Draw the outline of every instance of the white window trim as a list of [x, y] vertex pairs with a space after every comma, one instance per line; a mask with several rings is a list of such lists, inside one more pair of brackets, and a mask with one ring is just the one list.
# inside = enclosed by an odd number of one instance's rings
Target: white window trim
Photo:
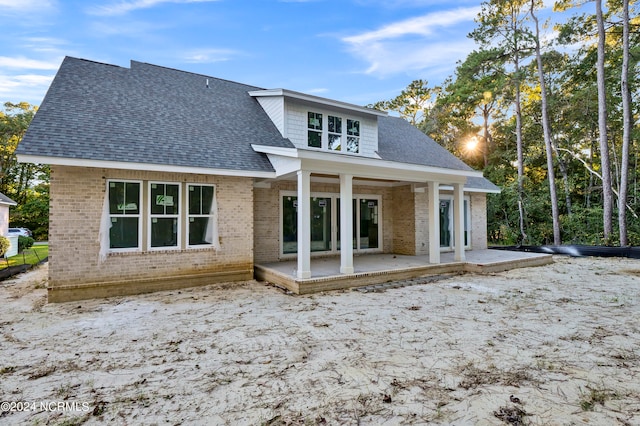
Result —
[[[464, 248], [467, 249], [471, 249], [472, 233], [471, 201], [470, 196], [466, 194], [463, 198], [463, 202], [467, 201], [465, 210], [468, 221], [467, 238], [467, 243]], [[440, 194], [439, 201], [446, 200], [450, 201], [450, 223], [454, 225], [454, 219], [453, 212], [455, 207], [454, 204], [455, 202], [454, 195], [450, 194]], [[451, 238], [451, 245], [447, 247], [440, 246], [440, 252], [449, 252], [455, 250], [455, 229], [452, 229]]]
[[[107, 197], [109, 193], [110, 183], [114, 182], [117, 183], [135, 183], [139, 184], [138, 212], [140, 212], [136, 215], [112, 214], [109, 210], [109, 221], [113, 217], [120, 217], [125, 218], [138, 217], [138, 243], [137, 247], [123, 248], [109, 248], [108, 253], [117, 253], [138, 252], [142, 251], [143, 230], [144, 208], [144, 198], [143, 194], [144, 188], [144, 182], [139, 180], [117, 179], [107, 179], [106, 185]], [[109, 237], [109, 247], [111, 244], [109, 235]]]
[[185, 184], [186, 188], [186, 192], [184, 205], [185, 217], [185, 245], [187, 249], [197, 249], [212, 248], [214, 245], [213, 241], [210, 243], [193, 245], [189, 244], [189, 240], [190, 230], [191, 223], [190, 218], [194, 217], [207, 217], [212, 221], [217, 213], [215, 214], [197, 214], [199, 215], [189, 213], [189, 186], [208, 187], [212, 187], [214, 192], [214, 197], [218, 196], [217, 195], [217, 188], [215, 184], [190, 182]]
[[[311, 257], [316, 257], [325, 256], [328, 254], [339, 254], [338, 243], [337, 238], [338, 234], [337, 229], [338, 224], [337, 219], [340, 214], [337, 201], [341, 198], [339, 193], [319, 192], [311, 192], [310, 197], [325, 198], [330, 198], [333, 206], [331, 212], [332, 234], [336, 236], [332, 240], [332, 249], [329, 251], [321, 251], [311, 252]], [[357, 215], [361, 198], [362, 199], [378, 200], [378, 222], [379, 238], [378, 243], [379, 247], [375, 248], [360, 249], [353, 247], [353, 253], [378, 253], [383, 252], [383, 233], [382, 196], [378, 194], [353, 194], [352, 201], [356, 200], [356, 209], [352, 214]], [[283, 230], [284, 198], [289, 196], [298, 197], [297, 191], [279, 191], [279, 255], [281, 259], [290, 259], [297, 258], [297, 253], [284, 253], [284, 232]], [[353, 238], [357, 238], [360, 229], [353, 229]]]
[[[361, 118], [337, 113], [321, 109], [308, 109], [305, 113], [305, 145], [308, 149], [347, 155], [362, 156], [362, 143], [363, 119]], [[337, 117], [341, 119], [341, 125], [342, 129], [341, 136], [341, 150], [334, 150], [329, 148], [329, 116]], [[348, 138], [357, 136], [348, 135], [348, 120], [356, 121], [359, 123], [358, 148], [358, 152], [347, 152], [347, 146]], [[322, 114], [322, 131], [309, 128], [308, 117], [309, 113]], [[321, 147], [312, 147], [308, 145], [308, 131], [321, 132]]]
[[[148, 201], [147, 210], [147, 249], [150, 251], [156, 251], [181, 250], [183, 246], [182, 244], [183, 214], [184, 206], [182, 194], [182, 189], [183, 185], [181, 182], [159, 181], [149, 181], [147, 187], [147, 197]], [[151, 213], [151, 203], [153, 202], [151, 194], [152, 184], [173, 185], [178, 186], [178, 202], [180, 203], [177, 214], [167, 215], [166, 214], [160, 215]], [[152, 234], [151, 230], [153, 218], [177, 218], [177, 228], [176, 245], [172, 246], [152, 247], [151, 242]]]

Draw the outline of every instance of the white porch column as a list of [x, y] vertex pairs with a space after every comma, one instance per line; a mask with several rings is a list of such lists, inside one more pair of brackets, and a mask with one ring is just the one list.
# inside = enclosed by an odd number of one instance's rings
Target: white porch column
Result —
[[463, 184], [457, 182], [454, 186], [454, 227], [455, 249], [455, 261], [465, 261], [464, 234], [465, 236], [464, 221], [464, 207]]
[[354, 272], [353, 261], [353, 198], [353, 190], [352, 185], [353, 175], [340, 174], [340, 253], [341, 261], [340, 272], [343, 274], [351, 274]]
[[302, 279], [311, 277], [310, 259], [311, 246], [311, 226], [310, 222], [311, 218], [310, 197], [310, 171], [300, 170], [297, 173], [297, 199], [298, 203], [297, 220], [297, 230], [298, 234], [297, 241], [297, 278]]
[[432, 264], [440, 264], [440, 222], [439, 199], [439, 182], [429, 182], [428, 187], [428, 228], [429, 250], [429, 262]]

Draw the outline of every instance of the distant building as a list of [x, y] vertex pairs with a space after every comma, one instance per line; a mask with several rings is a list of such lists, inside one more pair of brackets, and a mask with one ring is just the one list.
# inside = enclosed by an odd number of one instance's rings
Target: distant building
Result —
[[0, 192], [0, 235], [7, 237], [8, 232], [9, 224], [9, 207], [17, 205], [17, 203]]

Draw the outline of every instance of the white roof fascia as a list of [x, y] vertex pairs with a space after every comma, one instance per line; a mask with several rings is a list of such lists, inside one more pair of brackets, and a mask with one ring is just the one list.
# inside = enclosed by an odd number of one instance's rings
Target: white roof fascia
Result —
[[[302, 162], [298, 166], [308, 170], [312, 170], [318, 173], [349, 173], [355, 176], [383, 179], [402, 180], [417, 182], [440, 179], [444, 182], [451, 183], [457, 182], [462, 183], [466, 182], [466, 177], [483, 177], [482, 172], [450, 169], [395, 162], [359, 156], [320, 152], [290, 148], [278, 148], [256, 145], [251, 145], [255, 151], [268, 154], [270, 160], [275, 156], [281, 155], [292, 158], [299, 158]], [[299, 169], [279, 170], [275, 163], [276, 175], [281, 176]], [[288, 166], [293, 167], [292, 162]]]
[[[465, 186], [464, 189], [465, 192], [474, 193], [493, 193], [497, 194], [501, 193], [501, 189], [495, 190], [478, 188], [470, 187]], [[455, 189], [451, 186], [445, 185], [440, 185], [438, 189], [448, 191], [452, 191]]]
[[249, 95], [253, 97], [271, 97], [280, 96], [326, 106], [332, 108], [338, 108], [369, 115], [380, 116], [388, 116], [387, 112], [361, 106], [331, 99], [306, 94], [285, 89], [266, 89], [268, 90], [249, 91]]
[[41, 156], [25, 154], [18, 154], [18, 162], [81, 167], [87, 167], [115, 169], [166, 172], [229, 176], [260, 178], [273, 178], [277, 176], [274, 172], [249, 171], [238, 170], [205, 168], [198, 167], [178, 166], [162, 164], [136, 163], [128, 162], [97, 160], [93, 160], [59, 157]]
[[303, 159], [314, 160], [343, 165], [349, 167], [355, 167], [360, 166], [421, 173], [433, 173], [451, 176], [478, 177], [483, 177], [482, 172], [471, 170], [461, 170], [451, 169], [407, 163], [402, 163], [379, 159], [345, 154], [340, 154], [320, 152], [307, 150], [298, 150], [299, 156]]

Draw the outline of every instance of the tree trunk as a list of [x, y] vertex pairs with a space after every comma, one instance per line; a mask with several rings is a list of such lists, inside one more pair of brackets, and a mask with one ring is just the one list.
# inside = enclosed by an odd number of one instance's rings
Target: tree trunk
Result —
[[550, 125], [548, 115], [548, 111], [545, 79], [541, 54], [539, 34], [539, 25], [537, 17], [534, 13], [535, 5], [535, 0], [532, 0], [530, 12], [535, 24], [535, 50], [541, 94], [541, 103], [542, 121], [547, 161], [547, 169], [552, 210], [553, 233], [554, 237], [554, 245], [561, 245], [561, 239], [558, 204], [555, 180], [555, 176], [551, 135]]
[[517, 179], [518, 195], [519, 221], [521, 244], [524, 244], [527, 237], [525, 230], [524, 196], [524, 176], [523, 155], [522, 132], [520, 97], [520, 82], [518, 72], [519, 74], [519, 61], [516, 56], [515, 62], [515, 72], [516, 76], [515, 99], [514, 103], [516, 119], [516, 137], [517, 159], [517, 165], [518, 181]]
[[603, 218], [604, 244], [611, 244], [613, 206], [612, 203], [612, 190], [609, 151], [607, 133], [607, 117], [606, 98], [605, 75], [604, 65], [605, 61], [605, 40], [606, 36], [602, 8], [602, 0], [595, 0], [598, 32], [597, 61], [598, 112], [600, 155], [601, 168], [603, 185], [602, 191], [603, 197]]
[[628, 186], [629, 151], [631, 127], [631, 99], [628, 85], [629, 65], [629, 0], [623, 0], [622, 8], [623, 16], [623, 52], [621, 76], [621, 87], [623, 114], [623, 133], [621, 163], [618, 203], [618, 214], [620, 245], [624, 246], [628, 245], [626, 205]]

